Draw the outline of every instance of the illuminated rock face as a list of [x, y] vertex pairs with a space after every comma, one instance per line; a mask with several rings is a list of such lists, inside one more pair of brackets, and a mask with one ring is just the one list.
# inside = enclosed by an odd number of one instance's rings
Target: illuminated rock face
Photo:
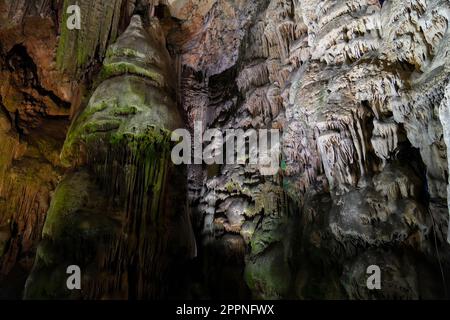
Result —
[[[13, 17], [0, 26], [0, 75], [0, 140], [7, 150], [0, 158], [0, 206], [7, 214], [0, 215], [0, 275], [5, 275], [23, 264], [26, 279], [37, 242], [41, 242], [26, 287], [26, 297], [81, 297], [60, 288], [67, 264], [80, 264], [86, 271], [84, 298], [149, 298], [173, 294], [171, 283], [182, 283], [193, 289], [177, 292], [177, 297], [282, 299], [287, 298], [444, 298], [442, 271], [450, 266], [450, 247], [448, 243], [449, 197], [450, 93], [450, 6], [447, 0], [262, 0], [248, 1], [225, 0], [111, 1], [95, 0], [93, 12], [85, 19], [86, 29], [76, 34], [61, 28], [58, 49], [56, 45], [56, 15], [45, 1], [0, 3], [0, 17]], [[205, 129], [281, 129], [283, 153], [279, 175], [262, 177], [255, 168], [232, 165], [187, 167], [187, 178], [169, 164], [170, 130], [185, 127], [193, 130], [195, 121], [202, 121]], [[366, 269], [377, 264], [382, 270], [382, 290], [368, 291]], [[192, 262], [177, 279], [170, 268], [193, 256]], [[67, 116], [76, 114], [62, 147], [62, 139], [55, 132], [65, 133]], [[40, 172], [32, 184], [19, 183], [28, 172]], [[38, 34], [28, 32], [42, 20], [45, 26]], [[57, 129], [40, 130], [48, 127], [51, 116]], [[82, 11], [93, 1], [80, 0]], [[93, 93], [86, 93], [94, 78]], [[22, 20], [27, 27], [18, 32]], [[62, 148], [62, 162], [56, 155]]]
[[[174, 90], [168, 85], [169, 57], [163, 46], [152, 35], [159, 33], [158, 21], [152, 21], [147, 32], [140, 16], [136, 15], [132, 19], [129, 27], [108, 51], [101, 75], [102, 81], [93, 93], [85, 109], [74, 122], [68, 133], [62, 155], [63, 161], [73, 166], [74, 172], [66, 176], [56, 189], [48, 213], [34, 267], [26, 286], [25, 298], [55, 298], [62, 297], [95, 299], [106, 298], [126, 298], [135, 299], [165, 297], [174, 279], [169, 278], [170, 269], [187, 258], [193, 249], [189, 243], [189, 225], [184, 208], [183, 168], [174, 169], [170, 161], [170, 131], [183, 125], [173, 98]], [[64, 265], [77, 265], [85, 272], [82, 283], [83, 291], [72, 292], [65, 287], [66, 277], [61, 271]], [[179, 236], [184, 230], [187, 237]]]

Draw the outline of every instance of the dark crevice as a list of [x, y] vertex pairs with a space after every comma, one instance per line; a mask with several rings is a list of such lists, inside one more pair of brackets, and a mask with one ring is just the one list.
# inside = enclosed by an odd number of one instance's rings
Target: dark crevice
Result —
[[70, 108], [70, 103], [65, 101], [60, 98], [53, 92], [42, 87], [40, 84], [38, 76], [37, 67], [32, 59], [29, 55], [26, 48], [22, 44], [17, 44], [9, 51], [6, 57], [7, 65], [8, 70], [12, 73], [18, 73], [22, 82], [21, 85], [26, 86], [30, 86], [38, 92], [41, 96], [50, 98], [55, 104], [63, 108], [68, 109]]
[[170, 11], [168, 7], [166, 5], [160, 4], [161, 5], [157, 5], [154, 10], [154, 16], [158, 18], [160, 20], [170, 17]]
[[406, 138], [406, 131], [402, 124], [398, 124], [399, 130], [399, 136], [405, 137], [403, 141], [399, 142], [398, 151], [396, 155], [396, 159], [400, 164], [404, 164], [412, 169], [421, 182], [420, 197], [421, 202], [426, 203], [428, 206], [430, 200], [430, 196], [428, 188], [428, 181], [426, 173], [427, 171], [426, 166], [421, 157], [420, 150], [412, 146], [411, 142]]

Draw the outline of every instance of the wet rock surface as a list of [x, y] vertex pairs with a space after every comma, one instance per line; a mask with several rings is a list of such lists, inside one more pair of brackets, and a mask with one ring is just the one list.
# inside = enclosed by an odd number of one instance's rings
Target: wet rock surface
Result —
[[[18, 1], [0, 0], [0, 224], [0, 296], [21, 297], [26, 278], [28, 297], [56, 298], [68, 294], [47, 284], [52, 275], [71, 259], [89, 250], [71, 243], [97, 242], [84, 264], [89, 270], [90, 292], [83, 298], [150, 298], [171, 291], [149, 275], [140, 289], [129, 285], [141, 277], [169, 268], [176, 261], [163, 254], [165, 263], [149, 266], [158, 255], [144, 244], [153, 241], [136, 229], [137, 219], [153, 212], [164, 218], [149, 224], [162, 245], [172, 242], [170, 252], [186, 258], [186, 268], [178, 280], [182, 284], [173, 295], [185, 298], [331, 299], [409, 299], [446, 298], [450, 253], [448, 225], [450, 116], [449, 3], [444, 0], [257, 0], [79, 1], [84, 29], [72, 32], [63, 25], [67, 1]], [[257, 167], [240, 165], [190, 165], [161, 188], [159, 208], [141, 206], [148, 186], [160, 185], [157, 177], [153, 184], [121, 171], [119, 166], [162, 172], [151, 146], [169, 150], [166, 134], [179, 127], [192, 131], [199, 120], [205, 129], [280, 129], [282, 154], [279, 173], [265, 177]], [[368, 266], [377, 264], [382, 272], [382, 290], [370, 291], [366, 284]], [[126, 230], [144, 243], [123, 238]], [[126, 188], [116, 188], [112, 181], [126, 180]], [[129, 190], [141, 190], [126, 201]], [[123, 210], [123, 203], [131, 204], [132, 211]]]

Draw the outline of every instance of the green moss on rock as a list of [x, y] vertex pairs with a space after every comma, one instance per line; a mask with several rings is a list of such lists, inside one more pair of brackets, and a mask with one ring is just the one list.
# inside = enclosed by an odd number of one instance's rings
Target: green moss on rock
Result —
[[[70, 0], [64, 1], [62, 18], [60, 24], [61, 28], [56, 60], [59, 68], [74, 75], [79, 75], [87, 64], [97, 57], [101, 59], [104, 57], [108, 43], [115, 40], [120, 17], [123, 0], [79, 0], [75, 2]], [[67, 8], [74, 4], [78, 4], [81, 12], [81, 22], [82, 28], [79, 30], [69, 30], [67, 27], [67, 21], [69, 17], [67, 13]]]
[[245, 269], [245, 280], [253, 294], [254, 298], [267, 300], [274, 299], [280, 299], [285, 297], [289, 294], [291, 279], [291, 273], [288, 265], [284, 257], [284, 251], [282, 245], [278, 245], [273, 247], [259, 256], [255, 257], [248, 262]]
[[285, 235], [285, 219], [281, 217], [264, 217], [261, 223], [254, 233], [250, 241], [251, 251], [251, 255], [258, 255], [262, 253], [267, 248], [273, 244], [278, 242], [282, 240]]
[[118, 75], [127, 74], [132, 74], [140, 76], [145, 77], [154, 81], [159, 87], [165, 86], [165, 79], [160, 70], [158, 70], [153, 67], [149, 67], [143, 68], [135, 64], [127, 62], [118, 62], [104, 65], [101, 72], [99, 77], [101, 81]]

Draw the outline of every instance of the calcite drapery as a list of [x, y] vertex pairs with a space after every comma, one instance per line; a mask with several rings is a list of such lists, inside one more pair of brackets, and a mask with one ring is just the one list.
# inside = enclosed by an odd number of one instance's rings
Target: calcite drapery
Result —
[[[183, 188], [170, 188], [170, 182], [184, 182], [182, 168], [174, 169], [170, 162], [170, 131], [182, 125], [177, 108], [171, 97], [175, 93], [170, 76], [170, 59], [162, 41], [158, 20], [151, 20], [149, 26], [145, 26], [140, 16], [134, 15], [128, 28], [108, 50], [98, 85], [85, 108], [74, 122], [68, 134], [62, 153], [63, 162], [73, 167], [75, 171], [67, 175], [55, 191], [43, 230], [43, 239], [39, 247], [33, 271], [27, 281], [25, 298], [58, 298], [62, 297], [105, 298], [160, 298], [167, 295], [172, 279], [168, 278], [170, 268], [190, 255], [194, 244], [183, 237], [189, 237], [189, 224], [184, 211]], [[79, 265], [84, 272], [81, 292], [70, 292], [65, 285], [65, 265]]]

